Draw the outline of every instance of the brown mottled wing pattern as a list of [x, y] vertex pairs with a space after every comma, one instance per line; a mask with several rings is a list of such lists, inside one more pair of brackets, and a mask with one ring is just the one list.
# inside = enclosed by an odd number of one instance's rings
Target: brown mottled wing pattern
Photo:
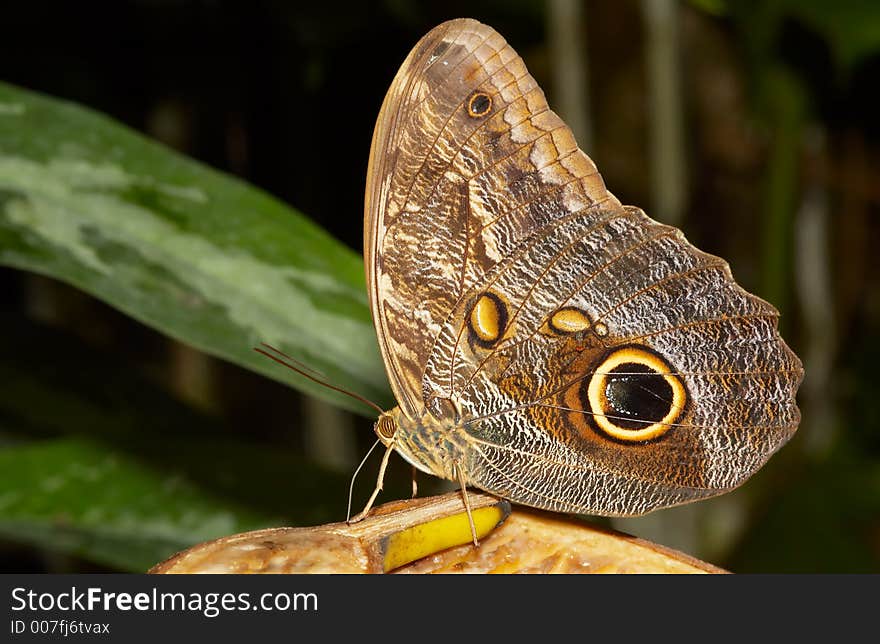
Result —
[[[577, 210], [605, 200], [618, 204], [607, 191], [594, 165], [578, 148], [569, 130], [548, 107], [544, 95], [515, 52], [495, 30], [472, 20], [452, 20], [434, 29], [415, 46], [394, 80], [381, 109], [373, 139], [366, 192], [364, 250], [368, 287], [375, 321], [397, 399], [405, 411], [415, 415], [420, 408], [425, 362], [443, 323], [464, 291], [530, 233], [560, 215], [555, 204], [564, 202], [567, 210]], [[470, 117], [465, 102], [477, 87], [484, 89], [492, 100], [491, 114], [483, 120]], [[549, 161], [542, 170], [530, 166], [527, 176], [520, 169], [532, 156], [543, 153]], [[517, 223], [498, 225], [492, 219], [503, 214]], [[527, 207], [540, 196], [537, 206]]]
[[[457, 416], [449, 435], [470, 483], [513, 500], [547, 509], [609, 514], [635, 514], [720, 493], [741, 483], [793, 434], [799, 420], [794, 398], [801, 376], [801, 364], [777, 334], [775, 308], [737, 287], [724, 260], [698, 251], [676, 229], [653, 222], [640, 209], [623, 206], [607, 191], [592, 161], [577, 146], [569, 129], [553, 112], [520, 58], [495, 30], [471, 20], [454, 20], [432, 30], [413, 49], [388, 92], [374, 135], [366, 197], [365, 259], [374, 318], [393, 388], [404, 414], [416, 423]], [[628, 410], [629, 398], [676, 412], [654, 419], [658, 433], [637, 433], [648, 421], [618, 418], [616, 409]], [[614, 403], [615, 391], [624, 391], [624, 403]]]

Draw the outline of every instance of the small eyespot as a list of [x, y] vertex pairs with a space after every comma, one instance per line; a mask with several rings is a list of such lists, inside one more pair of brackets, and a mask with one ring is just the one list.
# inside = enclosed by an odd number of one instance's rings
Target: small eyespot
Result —
[[578, 333], [587, 330], [591, 327], [591, 323], [587, 314], [581, 310], [573, 307], [566, 307], [558, 310], [548, 319], [548, 328], [556, 334], [567, 335]]
[[506, 327], [508, 317], [507, 308], [502, 299], [494, 293], [486, 292], [479, 296], [474, 304], [468, 317], [468, 325], [472, 340], [477, 344], [485, 348], [490, 348], [495, 345], [502, 336]]
[[683, 415], [688, 398], [683, 382], [666, 361], [654, 352], [640, 346], [629, 346], [616, 349], [599, 361], [582, 387], [581, 398], [584, 409], [590, 411], [593, 426], [610, 438], [626, 442], [642, 442], [658, 438], [667, 433]]
[[492, 98], [484, 92], [477, 90], [470, 97], [467, 104], [468, 115], [473, 118], [479, 118], [484, 116], [490, 112], [492, 108]]

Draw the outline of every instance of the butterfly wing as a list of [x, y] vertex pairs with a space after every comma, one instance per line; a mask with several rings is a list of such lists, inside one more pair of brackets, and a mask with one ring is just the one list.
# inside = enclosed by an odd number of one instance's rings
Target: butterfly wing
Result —
[[513, 49], [493, 29], [471, 20], [455, 20], [436, 27], [415, 46], [389, 89], [374, 135], [366, 197], [365, 257], [373, 314], [392, 385], [404, 415], [411, 419], [457, 417], [456, 440], [469, 482], [513, 500], [543, 508], [609, 514], [633, 514], [718, 493], [741, 483], [794, 432], [799, 418], [794, 398], [802, 366], [776, 332], [777, 311], [735, 285], [725, 261], [694, 249], [676, 229], [656, 223], [636, 208], [622, 206], [607, 190], [594, 164], [577, 146], [569, 129], [548, 107], [543, 94]]
[[[591, 161], [579, 151], [570, 132], [548, 107], [543, 94], [517, 54], [495, 30], [469, 19], [446, 22], [423, 37], [406, 59], [386, 95], [373, 136], [365, 201], [365, 266], [373, 316], [394, 392], [403, 410], [413, 416], [422, 408], [422, 383], [425, 365], [441, 327], [463, 292], [500, 259], [507, 256], [524, 235], [558, 216], [554, 201], [564, 200], [571, 211], [613, 199]], [[548, 191], [531, 173], [515, 181], [502, 173], [516, 166], [506, 161], [546, 152], [548, 161], [560, 156], [555, 150], [568, 150], [569, 156], [549, 163], [542, 173], [547, 177], [565, 174], [569, 163], [576, 164], [578, 180], [562, 183]], [[547, 206], [540, 214], [536, 208], [513, 210], [541, 192]], [[481, 235], [480, 228], [491, 225], [491, 216], [507, 212], [508, 221]], [[475, 116], [485, 100], [476, 88], [483, 88], [490, 101], [486, 116]], [[478, 186], [472, 178], [483, 173], [486, 180]]]

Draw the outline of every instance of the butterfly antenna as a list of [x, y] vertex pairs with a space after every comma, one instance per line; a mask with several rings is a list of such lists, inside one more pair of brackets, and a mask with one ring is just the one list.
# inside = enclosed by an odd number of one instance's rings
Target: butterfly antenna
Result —
[[356, 478], [371, 454], [380, 443], [382, 440], [377, 439], [365, 455], [352, 476], [350, 483], [346, 518], [346, 522], [350, 521], [351, 513], [351, 509], [353, 493], [353, 489]]
[[353, 398], [369, 406], [377, 411], [381, 415], [384, 411], [380, 406], [359, 394], [329, 383], [325, 380], [326, 376], [291, 357], [278, 349], [265, 343], [261, 343], [261, 347], [255, 347], [254, 350], [259, 353], [288, 368], [306, 378], [320, 385]]
[[315, 376], [326, 380], [328, 377], [322, 372], [298, 360], [292, 356], [265, 342], [261, 343], [261, 347], [282, 357], [289, 363], [298, 367], [300, 370], [308, 372]]

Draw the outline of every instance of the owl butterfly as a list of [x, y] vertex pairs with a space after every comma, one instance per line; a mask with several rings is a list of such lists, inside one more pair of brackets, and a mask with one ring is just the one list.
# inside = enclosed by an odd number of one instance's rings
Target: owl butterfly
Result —
[[622, 205], [608, 190], [591, 159], [579, 149], [570, 130], [552, 110], [522, 60], [494, 29], [462, 18], [441, 24], [421, 39], [403, 63], [384, 100], [373, 137], [365, 199], [365, 265], [372, 312], [385, 365], [399, 406], [382, 414], [374, 427], [384, 445], [424, 472], [474, 486], [511, 501], [548, 510], [607, 515], [632, 515], [717, 495], [739, 486], [793, 435], [800, 418], [794, 398], [802, 376], [802, 364], [777, 333], [777, 310], [735, 284], [726, 261], [691, 247], [678, 229], [656, 223], [636, 207]]

